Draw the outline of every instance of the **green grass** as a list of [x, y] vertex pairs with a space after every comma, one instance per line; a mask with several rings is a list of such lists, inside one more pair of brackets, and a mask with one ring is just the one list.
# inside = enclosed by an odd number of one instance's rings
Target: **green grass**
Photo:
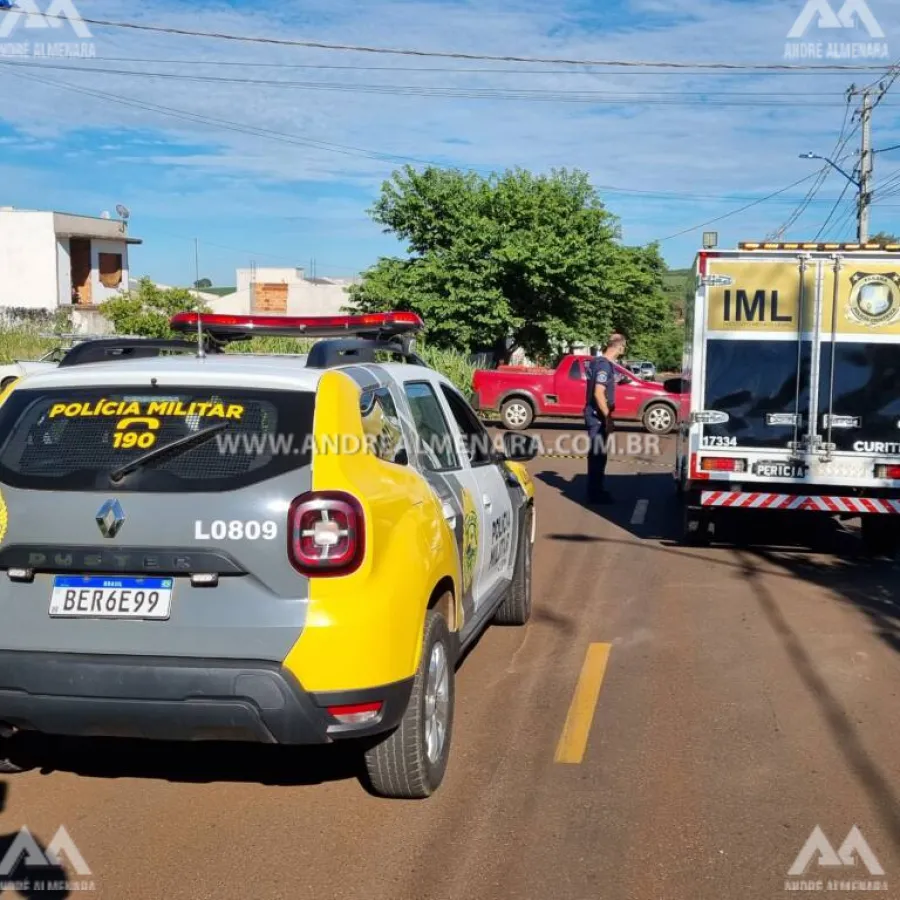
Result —
[[21, 328], [0, 330], [0, 363], [7, 364], [20, 360], [27, 361], [37, 360], [54, 348], [58, 344], [54, 340], [40, 337], [38, 329]]

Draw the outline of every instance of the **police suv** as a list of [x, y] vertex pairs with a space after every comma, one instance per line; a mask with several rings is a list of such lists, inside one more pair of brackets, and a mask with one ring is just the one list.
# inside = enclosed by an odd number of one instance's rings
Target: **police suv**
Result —
[[[522, 626], [530, 618], [535, 489], [523, 465], [537, 452], [529, 436], [507, 434], [500, 452], [455, 386], [416, 357], [408, 338], [424, 326], [416, 315], [401, 313], [329, 318], [239, 317], [185, 313], [173, 318], [173, 328], [199, 336], [181, 341], [103, 341], [82, 343], [57, 369], [18, 381], [0, 404], [0, 772], [22, 768], [18, 732], [176, 740], [230, 740], [299, 745], [356, 740], [375, 794], [400, 798], [428, 797], [440, 785], [447, 765], [454, 715], [454, 671], [461, 653], [490, 622]], [[319, 341], [305, 358], [222, 353], [226, 342], [263, 334], [341, 338]]]

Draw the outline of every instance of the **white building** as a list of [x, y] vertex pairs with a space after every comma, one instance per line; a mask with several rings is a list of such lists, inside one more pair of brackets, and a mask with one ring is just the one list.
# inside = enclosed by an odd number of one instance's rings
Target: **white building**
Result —
[[125, 221], [45, 211], [34, 211], [2, 207], [0, 211], [0, 307], [7, 309], [21, 308], [52, 313], [60, 309], [67, 309], [86, 314], [94, 312], [99, 304], [127, 290], [129, 285], [129, 246], [142, 242], [128, 235]]
[[208, 303], [215, 313], [241, 315], [260, 314], [296, 316], [317, 316], [340, 315], [349, 301], [348, 289], [355, 279], [306, 278], [303, 268], [250, 268], [236, 270], [236, 290], [233, 294], [215, 298]]

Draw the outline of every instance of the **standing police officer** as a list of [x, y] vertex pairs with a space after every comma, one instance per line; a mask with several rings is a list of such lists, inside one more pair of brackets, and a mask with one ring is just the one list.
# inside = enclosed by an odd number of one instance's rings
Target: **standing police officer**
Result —
[[612, 498], [605, 488], [605, 474], [607, 462], [607, 441], [614, 428], [612, 417], [615, 407], [616, 371], [613, 363], [623, 355], [626, 349], [626, 338], [620, 334], [612, 334], [604, 353], [590, 362], [587, 368], [586, 404], [584, 414], [591, 442], [588, 458], [588, 480], [587, 499], [590, 504], [606, 504], [612, 502]]

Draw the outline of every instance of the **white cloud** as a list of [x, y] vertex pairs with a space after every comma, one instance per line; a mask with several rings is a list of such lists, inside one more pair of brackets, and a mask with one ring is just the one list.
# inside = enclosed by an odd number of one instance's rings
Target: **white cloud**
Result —
[[[568, 91], [651, 92], [618, 104], [438, 98], [70, 73], [44, 69], [38, 77], [124, 97], [138, 104], [172, 107], [194, 116], [232, 121], [238, 132], [11, 77], [4, 104], [5, 119], [35, 139], [60, 141], [88, 129], [115, 130], [98, 144], [112, 166], [137, 172], [136, 185], [152, 176], [153, 190], [136, 187], [155, 211], [167, 206], [173, 215], [202, 194], [224, 215], [235, 213], [264, 188], [315, 183], [332, 187], [346, 184], [370, 196], [400, 160], [384, 162], [355, 152], [365, 150], [489, 169], [518, 165], [542, 171], [555, 166], [584, 167], [598, 184], [701, 194], [760, 194], [777, 189], [813, 170], [796, 156], [805, 149], [830, 152], [842, 119], [841, 93], [852, 79], [850, 75], [614, 74], [561, 75], [557, 64], [523, 75], [526, 65], [443, 61], [238, 44], [93, 28], [99, 56], [124, 58], [242, 61], [244, 66], [83, 61], [68, 64], [216, 76], [337, 84], [425, 86], [434, 88]], [[205, 7], [201, 15], [172, 0], [146, 5], [80, 0], [84, 16], [158, 23], [210, 31], [493, 54], [603, 59], [670, 59], [780, 63], [786, 36], [800, 8], [800, 1], [632, 0], [627, 9], [599, 0], [596, 11], [521, 0], [459, 2], [320, 0], [297, 7], [262, 3]], [[610, 202], [627, 210], [627, 235], [657, 236], [726, 211], [723, 205], [626, 203], [619, 196]], [[835, 106], [819, 106], [828, 97], [808, 96], [789, 108], [699, 102], [711, 91], [765, 92], [778, 94], [831, 92]], [[252, 62], [320, 65], [385, 66], [385, 71], [265, 68]], [[896, 10], [872, 6], [900, 56]], [[877, 124], [880, 138], [899, 137], [888, 102]], [[411, 66], [494, 69], [496, 73], [406, 72]], [[693, 91], [696, 106], [645, 101], [673, 100], [672, 91]], [[771, 221], [787, 207], [759, 210], [759, 220]], [[281, 142], [260, 136], [260, 129], [282, 137]], [[128, 130], [140, 131], [140, 140], [125, 140]], [[770, 98], [749, 96], [746, 104]]]

